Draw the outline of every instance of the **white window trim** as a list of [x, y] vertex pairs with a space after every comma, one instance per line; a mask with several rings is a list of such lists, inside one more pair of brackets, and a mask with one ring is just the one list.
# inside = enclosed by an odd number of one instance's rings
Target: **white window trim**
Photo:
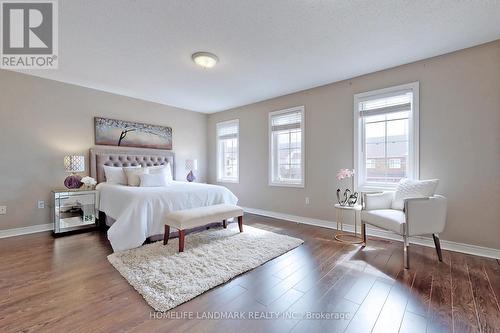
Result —
[[[269, 145], [268, 162], [269, 160], [268, 169], [268, 186], [284, 187], [305, 188], [305, 106], [297, 106], [291, 108], [270, 112], [268, 116], [268, 139]], [[272, 117], [276, 115], [292, 112], [295, 111], [300, 111], [301, 115], [301, 183], [295, 183], [281, 182], [273, 181], [273, 163], [272, 134]]]
[[[239, 183], [240, 178], [240, 167], [239, 169], [240, 161], [240, 140], [239, 142], [240, 132], [239, 119], [233, 119], [216, 123], [216, 161], [217, 183]], [[236, 179], [231, 178], [227, 178], [221, 177], [220, 169], [221, 165], [220, 166], [221, 160], [220, 142], [218, 131], [218, 127], [227, 124], [233, 124], [236, 123], [238, 128], [237, 135], [237, 175], [238, 175]]]
[[354, 96], [354, 167], [356, 170], [356, 175], [354, 178], [354, 186], [357, 191], [365, 191], [394, 190], [398, 184], [390, 185], [384, 185], [373, 183], [363, 183], [365, 167], [364, 162], [364, 156], [362, 147], [363, 143], [363, 134], [361, 130], [362, 122], [358, 108], [358, 104], [362, 101], [374, 96], [378, 96], [386, 94], [389, 95], [399, 90], [412, 90], [413, 94], [412, 109], [409, 118], [409, 146], [408, 159], [410, 174], [407, 176], [412, 179], [419, 179], [419, 81], [387, 88], [356, 94]]

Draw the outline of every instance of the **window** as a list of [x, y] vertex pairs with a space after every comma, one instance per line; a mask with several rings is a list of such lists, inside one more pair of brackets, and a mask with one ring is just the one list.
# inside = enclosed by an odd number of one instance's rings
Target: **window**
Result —
[[279, 186], [304, 187], [304, 106], [272, 112], [269, 115], [270, 164], [269, 169], [269, 184]]
[[418, 179], [418, 133], [418, 120], [419, 82], [354, 95], [355, 143], [355, 149], [356, 187], [359, 191], [375, 189], [394, 189], [401, 178]]
[[367, 159], [366, 164], [366, 168], [375, 168], [376, 166], [376, 160], [374, 159]]
[[216, 124], [217, 132], [217, 181], [222, 182], [239, 182], [239, 120], [232, 120], [228, 121], [222, 122]]
[[389, 163], [388, 167], [391, 169], [400, 169], [401, 167], [401, 159], [397, 158], [399, 159], [389, 159]]

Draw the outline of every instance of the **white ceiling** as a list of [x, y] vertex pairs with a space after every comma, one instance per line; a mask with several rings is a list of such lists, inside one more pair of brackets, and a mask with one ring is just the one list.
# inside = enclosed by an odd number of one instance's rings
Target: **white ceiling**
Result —
[[[34, 75], [202, 112], [215, 112], [384, 69], [465, 48], [500, 38], [500, 1], [414, 0], [226, 0], [74, 0], [59, 2], [59, 70], [30, 71]], [[194, 51], [208, 51], [216, 54], [221, 62], [209, 71], [195, 66], [190, 57]]]

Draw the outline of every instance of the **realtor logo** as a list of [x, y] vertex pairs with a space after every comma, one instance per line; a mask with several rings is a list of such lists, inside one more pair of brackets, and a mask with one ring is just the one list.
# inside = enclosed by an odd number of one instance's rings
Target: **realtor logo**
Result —
[[33, 1], [28, 2], [22, 1], [14, 1], [1, 1], [1, 52], [0, 68], [11, 69], [56, 69], [58, 65], [58, 33], [57, 0]]

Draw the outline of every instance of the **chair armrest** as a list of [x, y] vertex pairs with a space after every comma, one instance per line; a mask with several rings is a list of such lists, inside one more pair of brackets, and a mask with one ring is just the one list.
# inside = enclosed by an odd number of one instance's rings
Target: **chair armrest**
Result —
[[411, 236], [437, 233], [441, 233], [444, 229], [446, 222], [447, 199], [440, 195], [435, 195], [427, 198], [413, 198], [404, 200], [404, 209], [406, 216], [406, 221], [408, 225], [409, 235]]
[[363, 193], [363, 201], [364, 205], [363, 209], [366, 210], [387, 209], [391, 209], [392, 201], [394, 197], [394, 191], [384, 191], [386, 192], [372, 193]]

